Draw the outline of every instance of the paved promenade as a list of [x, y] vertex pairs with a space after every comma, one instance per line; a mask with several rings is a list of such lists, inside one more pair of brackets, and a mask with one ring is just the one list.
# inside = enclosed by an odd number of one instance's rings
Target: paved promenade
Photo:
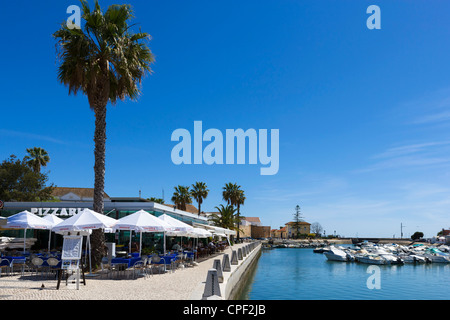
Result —
[[46, 279], [42, 280], [39, 276], [2, 276], [0, 279], [0, 300], [190, 300], [194, 292], [201, 290], [206, 280], [208, 270], [212, 268], [214, 259], [222, 259], [223, 253], [228, 253], [231, 258], [231, 250], [236, 250], [245, 244], [235, 244], [235, 245], [200, 262], [197, 266], [177, 269], [174, 273], [169, 272], [164, 274], [155, 274], [146, 278], [142, 277], [135, 279], [121, 279], [117, 280], [104, 278], [86, 278], [86, 287], [81, 282], [79, 290], [67, 288], [64, 281], [61, 281], [60, 290], [56, 290], [57, 280], [50, 280]]

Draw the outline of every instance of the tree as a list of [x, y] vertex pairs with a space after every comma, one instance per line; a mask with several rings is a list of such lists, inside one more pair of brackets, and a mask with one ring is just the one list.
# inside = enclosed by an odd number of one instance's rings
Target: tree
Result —
[[[69, 28], [65, 22], [53, 35], [57, 42], [57, 55], [59, 59], [58, 78], [61, 83], [68, 87], [69, 93], [75, 95], [80, 92], [87, 96], [89, 104], [95, 115], [94, 147], [94, 170], [95, 174], [93, 208], [96, 212], [103, 213], [104, 206], [103, 202], [104, 190], [105, 165], [106, 123], [107, 103], [115, 104], [119, 100], [131, 99], [136, 100], [140, 93], [139, 85], [146, 74], [152, 72], [150, 66], [154, 61], [154, 57], [147, 45], [150, 36], [144, 32], [133, 33], [128, 23], [134, 16], [130, 5], [111, 5], [104, 13], [96, 0], [95, 9], [91, 11], [86, 0], [81, 0], [82, 10], [82, 17], [85, 22], [84, 28]], [[92, 252], [92, 264], [96, 266], [100, 265], [101, 259], [106, 253], [104, 234], [101, 230], [96, 230], [91, 234]]]
[[236, 213], [236, 209], [231, 205], [223, 206], [225, 205], [221, 204], [220, 207], [214, 207], [218, 210], [219, 214], [215, 213], [211, 214], [208, 219], [209, 220], [216, 226], [229, 229], [234, 230], [238, 231], [237, 230], [236, 224], [237, 226], [239, 222], [238, 219], [239, 219], [235, 213]]
[[189, 188], [189, 186], [184, 186], [178, 185], [180, 186], [175, 187], [175, 193], [174, 191], [171, 201], [175, 204], [178, 209], [186, 211], [186, 205], [192, 203], [191, 194]]
[[321, 232], [322, 234], [323, 229], [322, 226], [317, 222], [315, 222], [311, 224], [311, 232], [316, 234], [316, 236], [320, 236]]
[[418, 240], [424, 237], [424, 234], [421, 232], [418, 231], [414, 233], [411, 237], [412, 240]]
[[300, 231], [299, 233], [300, 226], [300, 222], [302, 222], [301, 209], [299, 205], [298, 204], [295, 208], [294, 219], [293, 228], [296, 232], [296, 233], [295, 237], [298, 238], [300, 237]]
[[25, 159], [19, 160], [16, 156], [12, 155], [10, 157], [2, 162], [0, 166], [0, 199], [4, 201], [19, 201], [23, 202], [44, 201], [52, 200], [53, 184], [46, 186], [49, 177], [45, 174], [35, 171], [30, 167]]
[[157, 203], [162, 204], [164, 203], [164, 200], [162, 198], [150, 197], [152, 198], [147, 198], [147, 200]]
[[228, 202], [226, 203], [228, 204], [236, 207], [237, 209], [237, 224], [238, 222], [237, 229], [237, 240], [241, 239], [240, 238], [240, 234], [239, 232], [240, 226], [240, 206], [244, 204], [246, 199], [245, 195], [243, 190], [239, 189], [242, 187], [234, 183], [234, 184], [230, 182], [231, 183], [227, 183], [223, 189], [223, 199]]
[[50, 160], [50, 158], [47, 152], [43, 149], [39, 147], [35, 147], [33, 148], [29, 148], [25, 150], [28, 152], [28, 155], [24, 157], [24, 159], [27, 163], [34, 171], [35, 172], [40, 172], [41, 166], [46, 166], [47, 164]]
[[209, 189], [207, 189], [207, 185], [203, 182], [196, 182], [196, 183], [192, 185], [191, 196], [197, 201], [198, 205], [198, 216], [200, 216], [201, 210], [201, 205], [208, 195], [209, 191]]

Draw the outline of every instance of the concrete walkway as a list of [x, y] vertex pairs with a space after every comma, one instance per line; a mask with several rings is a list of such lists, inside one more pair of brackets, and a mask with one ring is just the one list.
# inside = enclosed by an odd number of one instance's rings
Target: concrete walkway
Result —
[[41, 280], [39, 276], [2, 276], [0, 279], [0, 300], [191, 300], [195, 291], [198, 291], [206, 280], [208, 270], [212, 268], [214, 259], [222, 259], [223, 253], [228, 253], [231, 258], [231, 250], [236, 250], [245, 244], [236, 244], [222, 252], [215, 254], [200, 262], [197, 266], [177, 269], [174, 273], [156, 274], [146, 278], [142, 277], [135, 279], [120, 279], [120, 280], [93, 278], [86, 278], [86, 286], [80, 284], [80, 290], [71, 289], [65, 285], [64, 281], [61, 282], [60, 290], [56, 290], [57, 281], [45, 279]]

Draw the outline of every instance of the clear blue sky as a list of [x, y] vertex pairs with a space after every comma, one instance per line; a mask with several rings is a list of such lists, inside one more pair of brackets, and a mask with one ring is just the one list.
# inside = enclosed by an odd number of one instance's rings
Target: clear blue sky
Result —
[[[107, 125], [106, 192], [111, 196], [129, 196], [160, 197], [164, 188], [166, 202], [170, 202], [174, 186], [204, 181], [211, 191], [202, 208], [207, 212], [222, 203], [221, 190], [226, 182], [237, 182], [245, 191], [247, 199], [242, 211], [243, 215], [260, 217], [264, 224], [276, 229], [292, 219], [295, 206], [300, 205], [305, 221], [320, 223], [328, 234], [335, 232], [345, 236], [400, 236], [400, 223], [405, 224], [404, 235], [408, 236], [418, 230], [431, 237], [442, 228], [450, 227], [450, 77], [450, 31], [448, 23], [449, 1], [317, 1], [313, 0], [251, 1], [103, 1], [102, 7], [115, 3], [131, 3], [135, 11], [136, 23], [153, 37], [150, 46], [156, 58], [153, 74], [144, 80], [142, 97], [136, 102], [123, 102], [108, 108]], [[93, 187], [93, 142], [94, 116], [84, 96], [69, 96], [67, 88], [57, 82], [56, 72], [55, 45], [52, 34], [68, 16], [65, 9], [78, 1], [55, 0], [40, 2], [2, 2], [0, 68], [1, 115], [0, 134], [0, 160], [6, 159], [11, 153], [23, 158], [28, 147], [40, 146], [49, 152], [51, 161], [47, 167], [51, 182], [58, 186], [77, 187]], [[193, 133], [193, 122], [203, 121], [203, 128], [232, 129], [280, 129], [280, 165], [278, 175], [260, 176], [260, 165], [173, 165], [170, 155], [175, 144], [170, 138], [174, 129], [185, 128]], [[381, 9], [381, 30], [368, 30], [366, 7], [376, 3]]]

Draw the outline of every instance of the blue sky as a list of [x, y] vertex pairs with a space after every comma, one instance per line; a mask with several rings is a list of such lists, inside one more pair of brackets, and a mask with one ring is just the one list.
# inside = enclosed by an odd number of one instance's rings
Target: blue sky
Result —
[[[144, 78], [142, 95], [137, 102], [123, 102], [108, 107], [107, 124], [106, 192], [111, 196], [129, 196], [160, 197], [163, 189], [168, 203], [175, 185], [189, 185], [197, 181], [205, 181], [211, 191], [202, 208], [207, 211], [222, 203], [221, 190], [226, 182], [237, 182], [245, 191], [247, 199], [242, 211], [243, 215], [260, 217], [264, 224], [277, 228], [292, 220], [295, 206], [300, 205], [305, 221], [320, 223], [328, 234], [335, 233], [347, 236], [400, 236], [400, 223], [406, 236], [420, 230], [430, 237], [444, 227], [449, 228], [450, 190], [450, 81], [448, 12], [450, 5], [447, 1], [289, 1], [104, 1], [101, 6], [117, 3], [132, 3], [138, 25], [153, 36], [150, 46], [156, 58], [152, 75]], [[49, 152], [51, 161], [47, 167], [51, 182], [58, 186], [77, 187], [93, 187], [93, 142], [94, 116], [85, 96], [69, 96], [67, 88], [57, 82], [56, 74], [55, 43], [51, 35], [68, 16], [65, 9], [78, 1], [54, 1], [19, 3], [10, 1], [2, 4], [2, 49], [0, 53], [0, 82], [2, 121], [0, 125], [0, 159], [6, 159], [11, 153], [23, 158], [26, 148], [40, 146]], [[260, 176], [260, 165], [173, 165], [170, 152], [176, 143], [170, 140], [173, 130], [184, 128], [193, 132], [194, 121], [203, 121], [203, 129], [216, 128], [225, 133], [225, 129], [280, 129], [280, 168], [275, 176]], [[373, 3], [381, 8], [381, 30], [368, 30], [366, 8]]]

